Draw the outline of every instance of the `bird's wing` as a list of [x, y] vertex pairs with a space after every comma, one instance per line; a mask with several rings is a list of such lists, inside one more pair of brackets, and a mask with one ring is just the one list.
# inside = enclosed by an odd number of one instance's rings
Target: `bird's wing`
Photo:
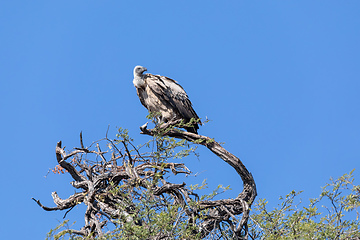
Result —
[[164, 82], [155, 75], [150, 74], [146, 74], [145, 76], [145, 80], [147, 87], [149, 87], [154, 94], [162, 101], [166, 101], [168, 102], [170, 101], [169, 97], [167, 93], [167, 87]]
[[148, 109], [148, 107], [145, 102], [145, 96], [144, 96], [146, 93], [144, 89], [142, 88], [136, 88], [137, 94], [139, 98], [141, 103], [144, 107]]
[[199, 119], [196, 113], [192, 107], [192, 104], [187, 95], [184, 89], [174, 80], [164, 76], [147, 74], [150, 75], [149, 81], [147, 81], [148, 86], [155, 92], [158, 97], [160, 97], [166, 101], [175, 109], [181, 114], [183, 118], [189, 120], [193, 118]]

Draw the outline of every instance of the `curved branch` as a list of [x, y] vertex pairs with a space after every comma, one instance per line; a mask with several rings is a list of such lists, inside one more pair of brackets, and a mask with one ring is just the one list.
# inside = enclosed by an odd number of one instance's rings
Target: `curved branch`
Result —
[[[87, 207], [85, 213], [85, 226], [80, 230], [66, 230], [62, 232], [91, 237], [103, 236], [103, 227], [108, 223], [99, 221], [104, 217], [114, 223], [121, 219], [127, 223], [145, 227], [147, 223], [138, 217], [137, 202], [142, 201], [145, 191], [148, 198], [159, 202], [153, 206], [157, 209], [171, 205], [180, 205], [183, 210], [179, 218], [187, 219], [189, 229], [195, 234], [199, 234], [203, 238], [216, 231], [221, 231], [220, 222], [226, 222], [233, 233], [233, 239], [242, 239], [247, 236], [247, 223], [249, 216], [250, 207], [257, 195], [255, 181], [240, 159], [224, 149], [220, 144], [208, 137], [188, 132], [181, 131], [172, 127], [176, 122], [168, 122], [155, 129], [146, 129], [146, 125], [141, 127], [142, 134], [159, 137], [166, 136], [182, 139], [205, 146], [236, 170], [243, 182], [243, 191], [234, 199], [229, 199], [200, 201], [198, 195], [191, 190], [186, 188], [186, 183], [174, 184], [166, 181], [166, 176], [170, 171], [175, 175], [181, 173], [190, 175], [190, 170], [182, 163], [163, 162], [165, 158], [158, 161], [146, 152], [141, 154], [136, 147], [130, 144], [135, 150], [129, 149], [127, 140], [113, 140], [124, 145], [125, 154], [121, 153], [113, 141], [107, 138], [103, 140], [108, 142], [109, 151], [102, 151], [99, 144], [102, 140], [96, 141], [97, 145], [89, 149], [84, 147], [81, 133], [80, 138], [81, 148], [76, 148], [71, 152], [67, 154], [59, 141], [56, 146], [56, 160], [71, 176], [74, 180], [71, 184], [74, 188], [82, 189], [82, 193], [76, 193], [67, 199], [62, 199], [53, 191], [52, 196], [56, 207], [47, 207], [42, 205], [39, 200], [33, 199], [40, 207], [47, 211], [51, 211], [71, 209], [82, 201]], [[156, 235], [148, 239], [171, 239], [166, 233], [160, 232]], [[122, 166], [116, 161], [122, 157]], [[112, 155], [108, 160], [104, 157]], [[69, 158], [73, 159], [67, 162]]]
[[[233, 200], [230, 199], [214, 201], [203, 201], [199, 202], [199, 209], [213, 208], [212, 215], [208, 220], [203, 222], [202, 231], [203, 236], [207, 235], [217, 224], [218, 220], [215, 219], [218, 217], [228, 215], [230, 218], [230, 215], [243, 213], [242, 218], [235, 231], [236, 237], [240, 237], [241, 230], [244, 229], [245, 235], [247, 235], [247, 222], [249, 215], [250, 207], [257, 195], [256, 186], [254, 179], [252, 175], [238, 157], [237, 157], [229, 152], [213, 139], [208, 137], [189, 132], [182, 131], [170, 126], [176, 126], [176, 122], [170, 122], [166, 124], [167, 129], [163, 127], [160, 129], [147, 129], [145, 125], [140, 128], [142, 134], [150, 135], [151, 136], [164, 135], [180, 139], [184, 139], [191, 142], [205, 146], [211, 151], [231, 166], [240, 176], [243, 182], [243, 191]], [[228, 213], [219, 209], [215, 210], [217, 206], [232, 206], [232, 210]]]
[[67, 199], [62, 199], [58, 196], [56, 192], [54, 192], [50, 195], [52, 195], [54, 202], [57, 206], [58, 207], [47, 207], [41, 204], [40, 201], [33, 198], [32, 199], [42, 208], [47, 211], [51, 211], [62, 210], [71, 208], [75, 206], [79, 203], [83, 202], [84, 198], [84, 194], [82, 193], [76, 193], [73, 195], [72, 195]]

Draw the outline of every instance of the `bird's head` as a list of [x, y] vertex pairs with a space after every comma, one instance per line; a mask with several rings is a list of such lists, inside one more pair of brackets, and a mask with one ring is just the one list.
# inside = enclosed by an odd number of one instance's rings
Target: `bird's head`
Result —
[[146, 71], [148, 70], [144, 67], [142, 66], [136, 66], [134, 69], [134, 77], [138, 76], [142, 76], [142, 74]]

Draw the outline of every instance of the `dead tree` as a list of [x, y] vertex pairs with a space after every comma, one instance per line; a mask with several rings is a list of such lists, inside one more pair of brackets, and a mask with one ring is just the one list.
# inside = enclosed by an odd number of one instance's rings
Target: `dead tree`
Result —
[[[145, 126], [140, 127], [141, 133], [152, 136], [157, 141], [165, 136], [184, 140], [205, 146], [227, 163], [239, 174], [243, 183], [243, 190], [235, 199], [209, 200], [199, 200], [197, 194], [187, 187], [186, 183], [178, 184], [168, 182], [166, 176], [170, 171], [174, 174], [190, 174], [189, 169], [182, 163], [167, 162], [169, 152], [142, 152], [143, 145], [139, 147], [135, 147], [126, 133], [121, 132], [118, 139], [112, 140], [107, 137], [94, 143], [88, 147], [84, 146], [81, 133], [80, 137], [80, 147], [68, 153], [62, 147], [61, 141], [56, 144], [56, 157], [59, 167], [69, 173], [74, 181], [70, 184], [79, 191], [66, 199], [62, 199], [53, 191], [52, 196], [56, 207], [45, 207], [39, 200], [33, 199], [41, 207], [47, 211], [64, 210], [68, 212], [78, 204], [83, 203], [87, 206], [85, 213], [85, 226], [79, 230], [67, 229], [58, 234], [69, 234], [83, 236], [89, 238], [101, 238], [109, 233], [104, 230], [109, 223], [113, 223], [118, 229], [127, 224], [148, 228], [141, 218], [137, 218], [138, 211], [137, 204], [144, 200], [142, 192], [146, 191], [148, 200], [156, 201], [156, 210], [171, 205], [178, 206], [181, 211], [178, 217], [170, 222], [175, 228], [179, 221], [185, 222], [193, 235], [200, 239], [208, 237], [213, 233], [224, 231], [220, 227], [220, 223], [226, 223], [232, 239], [247, 239], [248, 234], [247, 223], [249, 216], [250, 207], [257, 195], [255, 182], [252, 175], [238, 158], [223, 148], [219, 143], [208, 137], [184, 131], [171, 127], [180, 123], [176, 122], [167, 124], [159, 128], [149, 129]], [[148, 239], [172, 239], [171, 230], [158, 229]], [[105, 143], [109, 148], [105, 151], [101, 151], [101, 143]]]

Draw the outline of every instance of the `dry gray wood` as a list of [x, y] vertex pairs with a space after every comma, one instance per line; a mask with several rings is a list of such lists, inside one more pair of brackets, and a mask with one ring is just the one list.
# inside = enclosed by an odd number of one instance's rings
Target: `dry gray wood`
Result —
[[[243, 184], [243, 191], [234, 199], [227, 199], [215, 201], [199, 201], [199, 209], [211, 208], [213, 209], [212, 214], [208, 219], [201, 223], [201, 229], [204, 229], [202, 233], [204, 237], [216, 227], [218, 222], [221, 221], [228, 220], [231, 216], [242, 214], [242, 218], [234, 230], [234, 239], [240, 238], [242, 229], [244, 232], [245, 238], [247, 238], [247, 222], [249, 217], [250, 207], [257, 195], [256, 185], [252, 175], [238, 157], [229, 152], [213, 139], [209, 138], [209, 137], [189, 132], [181, 131], [178, 129], [170, 126], [175, 126], [179, 124], [179, 121], [167, 123], [161, 126], [162, 134], [167, 136], [185, 140], [203, 145], [231, 166], [238, 173], [242, 180]], [[147, 124], [140, 127], [141, 133], [152, 136], [158, 134], [159, 129], [147, 129]]]
[[[189, 170], [183, 163], [159, 163], [150, 161], [151, 156], [141, 154], [135, 146], [132, 152], [126, 143], [122, 142], [123, 148], [118, 148], [113, 140], [107, 138], [103, 139], [113, 148], [109, 161], [105, 158], [107, 152], [103, 152], [97, 141], [95, 149], [91, 149], [84, 147], [81, 133], [80, 138], [81, 148], [76, 148], [67, 154], [62, 146], [61, 141], [57, 143], [55, 151], [58, 164], [68, 172], [74, 180], [71, 185], [79, 191], [65, 199], [60, 199], [56, 192], [51, 193], [56, 207], [47, 207], [41, 204], [39, 200], [33, 199], [41, 208], [47, 211], [64, 210], [68, 212], [78, 204], [83, 203], [87, 206], [84, 216], [85, 224], [83, 228], [79, 230], [68, 229], [61, 232], [90, 237], [103, 236], [104, 227], [109, 222], [113, 222], [117, 219], [122, 218], [134, 224], [142, 224], [133, 219], [132, 215], [135, 208], [134, 198], [126, 194], [114, 193], [114, 188], [121, 185], [127, 189], [143, 188], [151, 190], [153, 197], [169, 204], [169, 198], [173, 199], [172, 203], [182, 206], [190, 224], [197, 226], [196, 230], [204, 238], [219, 227], [219, 222], [227, 222], [233, 231], [233, 239], [247, 239], [247, 222], [251, 205], [257, 195], [255, 181], [240, 159], [224, 149], [220, 144], [208, 137], [188, 132], [181, 131], [170, 126], [177, 125], [179, 121], [163, 124], [161, 128], [147, 129], [146, 125], [141, 127], [142, 134], [153, 136], [159, 134], [185, 140], [205, 146], [227, 163], [239, 174], [243, 183], [243, 190], [235, 199], [225, 199], [213, 201], [200, 201], [197, 195], [186, 187], [186, 183], [178, 184], [169, 183], [162, 177], [159, 185], [154, 184], [155, 175], [160, 173], [165, 176], [170, 170], [173, 174], [190, 174]], [[160, 232], [154, 239], [170, 239], [172, 237]], [[89, 155], [97, 156], [98, 162], [88, 162]], [[189, 202], [194, 201], [194, 197], [198, 204], [189, 206]], [[206, 216], [202, 215], [204, 210], [208, 210]]]

